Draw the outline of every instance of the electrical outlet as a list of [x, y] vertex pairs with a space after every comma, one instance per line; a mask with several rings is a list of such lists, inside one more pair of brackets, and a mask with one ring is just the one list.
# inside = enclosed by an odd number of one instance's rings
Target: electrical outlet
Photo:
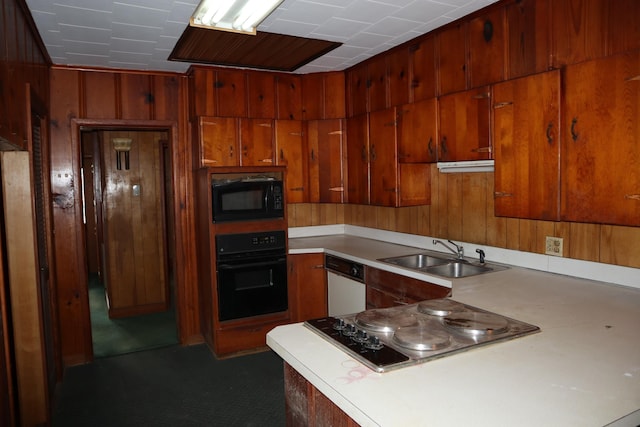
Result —
[[549, 255], [558, 256], [563, 256], [563, 239], [558, 237], [553, 237], [547, 236], [546, 241], [545, 254]]

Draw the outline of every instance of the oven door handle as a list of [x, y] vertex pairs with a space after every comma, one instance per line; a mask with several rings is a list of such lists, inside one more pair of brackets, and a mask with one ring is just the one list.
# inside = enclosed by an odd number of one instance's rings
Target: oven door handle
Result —
[[244, 262], [235, 263], [229, 264], [231, 263], [223, 263], [217, 265], [218, 270], [233, 270], [250, 268], [255, 267], [261, 267], [271, 265], [275, 265], [279, 264], [286, 263], [286, 257], [281, 257], [283, 258], [272, 259], [268, 261], [252, 262], [248, 263]]

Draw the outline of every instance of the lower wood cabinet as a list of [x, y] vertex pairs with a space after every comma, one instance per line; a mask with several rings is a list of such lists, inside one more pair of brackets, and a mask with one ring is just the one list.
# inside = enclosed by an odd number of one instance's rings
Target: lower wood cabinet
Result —
[[451, 289], [446, 287], [371, 267], [367, 266], [365, 270], [366, 284], [366, 293], [367, 309], [392, 307], [399, 305], [410, 304], [429, 299], [434, 299], [447, 297], [451, 295]]
[[293, 322], [301, 322], [310, 319], [325, 317], [327, 316], [327, 277], [324, 264], [324, 253], [311, 253], [309, 254], [294, 254], [288, 256], [288, 269], [289, 302], [290, 308], [291, 318]]
[[353, 427], [359, 425], [328, 398], [317, 389], [293, 368], [284, 361], [284, 381], [285, 391], [286, 425], [289, 427], [295, 427], [299, 426], [312, 427], [328, 426], [337, 427]]

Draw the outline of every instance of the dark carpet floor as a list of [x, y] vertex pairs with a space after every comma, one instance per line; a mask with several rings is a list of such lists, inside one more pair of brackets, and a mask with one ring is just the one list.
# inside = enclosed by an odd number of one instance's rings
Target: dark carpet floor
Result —
[[163, 426], [285, 426], [283, 367], [282, 361], [272, 350], [218, 361], [205, 344], [187, 347], [173, 346], [99, 359], [90, 364], [68, 368], [65, 372], [63, 381], [58, 390], [53, 418], [53, 427], [89, 426], [94, 427]]
[[178, 344], [177, 330], [174, 310], [125, 318], [109, 319], [108, 314], [104, 288], [97, 276], [93, 275], [89, 279], [89, 296], [91, 319], [93, 350], [95, 358], [100, 358], [166, 346]]

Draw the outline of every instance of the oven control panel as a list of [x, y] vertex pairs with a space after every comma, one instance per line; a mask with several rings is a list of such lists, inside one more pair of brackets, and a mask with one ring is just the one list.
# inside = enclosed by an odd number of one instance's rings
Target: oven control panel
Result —
[[259, 251], [268, 250], [280, 250], [284, 251], [286, 248], [286, 233], [282, 230], [274, 231], [232, 234], [222, 234], [216, 236], [216, 250], [219, 255], [224, 254], [237, 254], [259, 250]]

